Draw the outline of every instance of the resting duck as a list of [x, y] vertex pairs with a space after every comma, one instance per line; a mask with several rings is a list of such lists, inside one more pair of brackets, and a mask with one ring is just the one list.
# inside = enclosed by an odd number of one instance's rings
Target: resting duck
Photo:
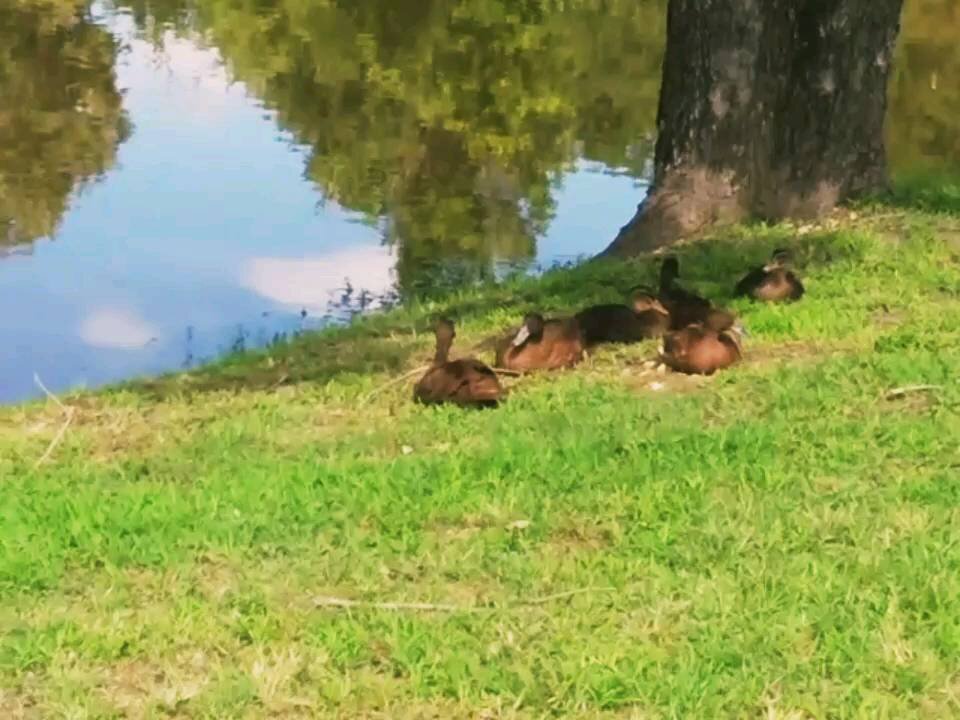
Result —
[[791, 255], [789, 251], [784, 249], [777, 249], [773, 253], [769, 262], [763, 266], [752, 269], [736, 285], [735, 296], [748, 296], [756, 300], [767, 302], [797, 301], [804, 295], [805, 289], [802, 283], [788, 267], [791, 261]]
[[523, 324], [516, 334], [503, 340], [497, 350], [496, 359], [497, 367], [521, 371], [544, 369], [555, 369], [572, 367], [584, 358], [584, 343], [580, 326], [575, 318], [560, 318], [545, 320], [542, 315], [535, 313], [525, 315]]
[[603, 342], [622, 343], [630, 343], [661, 336], [668, 330], [670, 322], [669, 313], [653, 293], [641, 287], [632, 291], [629, 306], [620, 304], [606, 304], [589, 307], [579, 313], [575, 317], [581, 329], [585, 343], [589, 347]]
[[665, 336], [661, 352], [661, 361], [675, 371], [688, 374], [712, 375], [716, 370], [727, 368], [740, 360], [742, 355], [739, 327], [735, 326], [729, 329], [720, 331], [706, 327], [702, 324], [693, 324]]
[[458, 359], [452, 361], [448, 359], [451, 346], [456, 333], [454, 324], [446, 318], [438, 320], [435, 330], [436, 340], [436, 352], [432, 366], [414, 387], [414, 400], [426, 405], [450, 403], [466, 407], [496, 407], [503, 397], [504, 393], [495, 372], [482, 362], [473, 358]]

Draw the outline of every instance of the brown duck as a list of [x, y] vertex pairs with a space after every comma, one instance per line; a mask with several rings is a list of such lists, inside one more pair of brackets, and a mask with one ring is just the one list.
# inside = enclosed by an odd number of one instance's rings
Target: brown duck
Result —
[[632, 290], [630, 305], [616, 304], [606, 304], [589, 307], [579, 313], [575, 317], [581, 329], [584, 341], [588, 347], [604, 342], [619, 343], [631, 343], [662, 336], [669, 329], [670, 317], [668, 312], [653, 293], [643, 287]]
[[700, 324], [693, 324], [665, 336], [661, 353], [662, 362], [675, 371], [688, 374], [712, 375], [718, 370], [726, 368], [739, 361], [742, 355], [739, 328], [718, 331]]
[[485, 364], [473, 358], [448, 360], [449, 353], [455, 334], [454, 324], [449, 319], [440, 319], [435, 327], [436, 339], [436, 353], [432, 366], [415, 386], [414, 393], [415, 401], [428, 405], [433, 404], [450, 403], [466, 407], [496, 407], [503, 398], [504, 393], [495, 372]]
[[677, 283], [679, 275], [679, 263], [676, 257], [667, 257], [661, 266], [658, 299], [670, 314], [670, 330], [681, 330], [692, 324], [702, 324], [708, 328], [719, 332], [734, 327], [737, 317], [728, 311], [713, 306], [710, 301], [684, 288]]
[[545, 320], [541, 314], [532, 313], [525, 316], [523, 324], [516, 334], [503, 340], [497, 350], [496, 359], [497, 367], [521, 371], [544, 369], [555, 369], [572, 367], [584, 358], [584, 344], [581, 330], [576, 318], [560, 318]]
[[805, 289], [801, 281], [789, 268], [791, 260], [791, 255], [789, 251], [784, 249], [777, 249], [773, 253], [769, 262], [748, 272], [737, 284], [735, 290], [735, 296], [747, 296], [759, 301], [770, 302], [798, 301], [804, 295]]

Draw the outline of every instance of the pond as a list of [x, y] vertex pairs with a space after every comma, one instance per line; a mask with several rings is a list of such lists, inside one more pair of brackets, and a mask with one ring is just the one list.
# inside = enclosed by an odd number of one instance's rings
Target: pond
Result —
[[[121, 0], [86, 4], [79, 0], [7, 0], [0, 9], [0, 308], [0, 403], [39, 395], [34, 375], [55, 391], [192, 366], [228, 351], [264, 345], [363, 312], [456, 286], [571, 261], [603, 250], [643, 197], [650, 170], [665, 22], [664, 1], [586, 0], [565, 4], [503, 0], [259, 0]], [[951, 0], [908, 0], [890, 97], [889, 146], [894, 172], [932, 172], [956, 167], [960, 154], [960, 11]]]

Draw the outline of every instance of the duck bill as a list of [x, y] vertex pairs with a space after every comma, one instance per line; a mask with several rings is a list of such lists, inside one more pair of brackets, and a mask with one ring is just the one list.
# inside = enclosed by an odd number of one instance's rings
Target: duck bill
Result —
[[519, 347], [529, 339], [530, 335], [529, 329], [525, 326], [522, 326], [518, 332], [511, 343], [513, 347]]
[[738, 352], [742, 355], [743, 351], [743, 339], [746, 334], [747, 336], [746, 330], [738, 323], [732, 327], [724, 334], [732, 340], [736, 347]]

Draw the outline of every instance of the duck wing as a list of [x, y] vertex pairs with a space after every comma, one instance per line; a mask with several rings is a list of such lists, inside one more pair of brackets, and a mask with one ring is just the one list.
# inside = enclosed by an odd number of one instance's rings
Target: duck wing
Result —
[[450, 378], [446, 370], [446, 364], [429, 369], [414, 387], [414, 401], [429, 405], [443, 402], [447, 398]]
[[584, 341], [589, 345], [605, 342], [627, 342], [637, 339], [639, 321], [635, 312], [630, 308], [621, 304], [606, 304], [589, 307], [578, 313], [575, 317], [583, 336]]
[[474, 358], [467, 358], [455, 362], [462, 364], [464, 374], [468, 375], [473, 374], [479, 376], [497, 379], [498, 377], [495, 371], [486, 364], [479, 360]]
[[495, 372], [484, 363], [473, 358], [469, 358], [453, 362], [458, 366], [453, 374], [459, 379], [456, 387], [452, 389], [450, 400], [462, 405], [478, 405], [483, 406], [496, 405], [503, 396], [503, 389]]
[[751, 295], [764, 282], [767, 277], [767, 271], [762, 267], [756, 267], [748, 272], [736, 285], [734, 293], [735, 297], [741, 297]]

